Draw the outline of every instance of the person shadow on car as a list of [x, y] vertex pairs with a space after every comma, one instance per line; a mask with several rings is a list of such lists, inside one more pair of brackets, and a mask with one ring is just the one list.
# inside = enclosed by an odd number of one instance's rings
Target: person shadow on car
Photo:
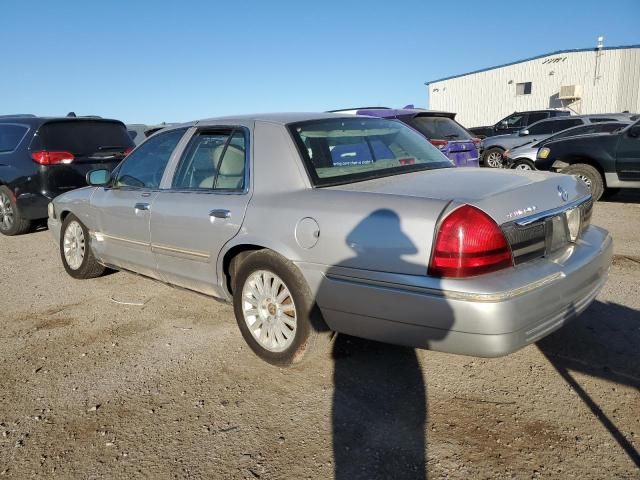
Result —
[[[413, 348], [383, 343], [339, 334], [334, 341], [332, 355], [334, 362], [334, 390], [332, 408], [333, 449], [335, 478], [339, 480], [373, 479], [427, 479], [426, 462], [427, 389], [418, 356]], [[350, 233], [346, 239], [347, 244], [357, 255], [345, 261], [336, 267], [357, 265], [358, 256], [387, 255], [391, 252], [398, 256], [396, 265], [410, 265], [403, 257], [417, 254], [418, 250], [409, 237], [403, 232], [399, 216], [390, 209], [378, 209], [362, 220]], [[447, 328], [433, 330], [423, 346], [428, 347], [431, 342], [444, 339], [454, 319], [450, 309], [445, 318], [438, 321]], [[365, 330], [358, 335], [366, 335]], [[425, 311], [427, 317], [431, 312]]]

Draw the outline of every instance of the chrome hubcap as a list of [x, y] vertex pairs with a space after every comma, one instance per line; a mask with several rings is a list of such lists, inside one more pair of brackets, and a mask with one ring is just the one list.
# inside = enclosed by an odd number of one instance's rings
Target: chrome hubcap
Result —
[[82, 264], [85, 254], [85, 237], [81, 226], [77, 221], [73, 221], [68, 224], [64, 234], [63, 245], [64, 258], [69, 267], [73, 270], [77, 270]]
[[500, 153], [496, 152], [492, 152], [492, 153], [488, 155], [486, 161], [489, 166], [493, 168], [498, 168], [502, 167], [502, 156]]
[[245, 282], [242, 293], [242, 308], [244, 319], [252, 335], [261, 346], [270, 352], [281, 352], [291, 345], [295, 337], [297, 326], [297, 317], [295, 305], [289, 289], [281, 279], [272, 272], [261, 270], [250, 275]]
[[520, 170], [532, 170], [532, 169], [529, 165], [525, 163], [522, 163], [515, 166], [515, 169]]
[[10, 199], [5, 193], [0, 193], [0, 228], [5, 231], [9, 230], [12, 226], [14, 222], [14, 214]]
[[578, 175], [578, 178], [584, 182], [589, 188], [590, 190], [592, 187], [592, 183], [591, 179], [584, 175]]

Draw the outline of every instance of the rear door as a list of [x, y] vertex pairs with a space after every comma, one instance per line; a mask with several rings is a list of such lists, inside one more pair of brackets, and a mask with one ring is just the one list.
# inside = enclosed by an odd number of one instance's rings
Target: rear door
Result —
[[176, 166], [168, 189], [162, 189], [153, 200], [150, 221], [151, 240], [152, 250], [162, 279], [167, 282], [215, 296], [220, 296], [216, 267], [219, 253], [224, 245], [240, 231], [249, 199], [249, 130], [243, 127], [203, 127], [195, 131]]
[[640, 182], [640, 122], [638, 122], [621, 134], [617, 145], [616, 156], [616, 169], [618, 176], [621, 181], [627, 181]]
[[32, 155], [46, 159], [63, 158], [60, 162], [49, 164], [44, 159], [44, 166], [47, 174], [42, 176], [44, 190], [59, 193], [64, 191], [86, 186], [86, 174], [93, 169], [99, 168], [114, 169], [134, 146], [124, 124], [118, 121], [97, 119], [74, 118], [49, 121], [41, 126], [37, 133], [36, 139], [32, 145]]
[[139, 147], [119, 166], [109, 187], [96, 189], [92, 197], [91, 202], [97, 217], [94, 247], [98, 256], [107, 263], [153, 277], [157, 276], [155, 260], [151, 251], [149, 221], [152, 204], [158, 193], [166, 167], [176, 147], [187, 129], [172, 130], [154, 137]]

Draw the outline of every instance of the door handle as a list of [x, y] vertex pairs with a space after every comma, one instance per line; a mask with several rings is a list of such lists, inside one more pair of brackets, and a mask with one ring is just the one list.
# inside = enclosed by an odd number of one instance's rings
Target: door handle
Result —
[[150, 210], [150, 204], [148, 203], [136, 203], [134, 207], [136, 211], [146, 211]]
[[214, 209], [209, 212], [209, 217], [214, 218], [227, 219], [231, 217], [231, 213], [229, 210], [223, 209]]

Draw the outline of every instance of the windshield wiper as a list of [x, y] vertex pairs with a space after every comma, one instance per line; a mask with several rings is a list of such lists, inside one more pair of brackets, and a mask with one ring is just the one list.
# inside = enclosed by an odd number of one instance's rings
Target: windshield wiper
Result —
[[98, 151], [109, 150], [126, 150], [127, 147], [125, 146], [98, 146], [97, 149]]
[[445, 135], [444, 138], [449, 139], [459, 138], [459, 135], [457, 134], [448, 134], [450, 135]]

